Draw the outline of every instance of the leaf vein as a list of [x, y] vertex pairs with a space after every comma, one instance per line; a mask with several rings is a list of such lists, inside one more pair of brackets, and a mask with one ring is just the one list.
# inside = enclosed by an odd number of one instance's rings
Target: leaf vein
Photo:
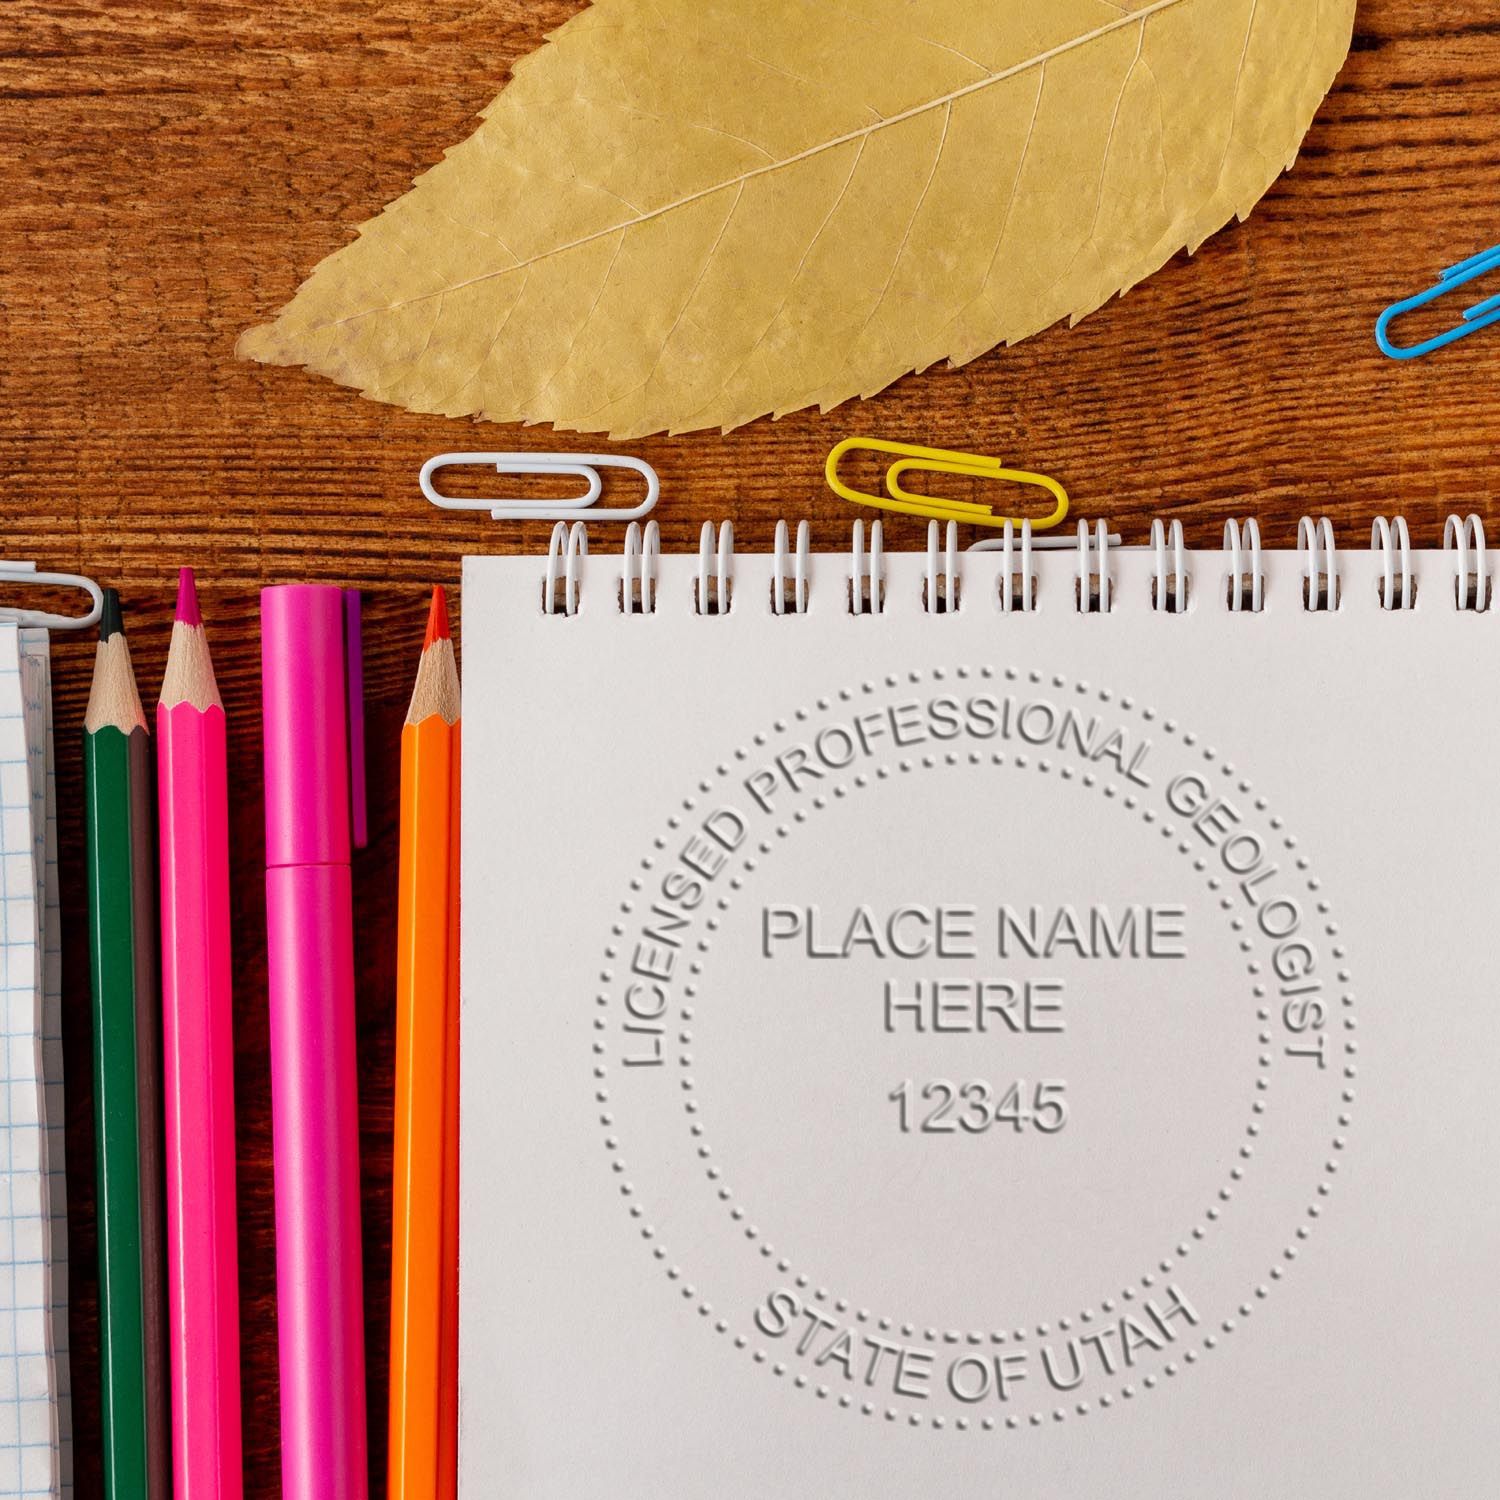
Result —
[[765, 323], [755, 341], [724, 378], [718, 390], [693, 417], [720, 398], [762, 346], [789, 303], [810, 257], [845, 200], [856, 175], [868, 141], [860, 140], [851, 167], [832, 204], [818, 228], [810, 238], [792, 274], [789, 278], [777, 306]]
[[[1039, 119], [1046, 82], [1046, 66], [1039, 71], [1037, 91], [1029, 124], [990, 259], [976, 296], [987, 296], [994, 270], [1007, 235]], [[967, 305], [955, 312], [945, 325], [943, 332], [967, 310]]]
[[544, 384], [532, 394], [522, 406], [527, 407], [544, 397], [570, 363], [604, 296], [626, 242], [627, 234], [622, 232], [617, 241], [604, 275], [584, 317], [580, 322], [565, 352]]
[[944, 116], [941, 133], [934, 149], [930, 168], [903, 231], [902, 237], [894, 254], [886, 277], [857, 333], [848, 343], [851, 349], [859, 344], [873, 319], [883, 306], [887, 295], [911, 240], [913, 230], [940, 167], [952, 117], [951, 102]]
[[1232, 92], [1230, 117], [1218, 175], [1221, 181], [1235, 139], [1244, 78], [1252, 39], [1259, 8], [1259, 0], [1251, 0], [1244, 42]]
[[746, 183], [741, 181], [735, 196], [712, 244], [706, 252], [698, 275], [683, 301], [673, 324], [661, 341], [650, 369], [636, 385], [623, 392], [611, 396], [584, 415], [584, 420], [591, 419], [607, 406], [636, 394], [647, 387], [657, 374], [675, 336], [715, 261], [719, 250], [746, 190]]

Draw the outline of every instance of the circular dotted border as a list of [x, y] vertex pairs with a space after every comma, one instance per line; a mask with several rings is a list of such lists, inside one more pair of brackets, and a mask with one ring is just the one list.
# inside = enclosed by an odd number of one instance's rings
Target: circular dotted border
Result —
[[[1333, 941], [1329, 954], [1341, 964], [1335, 975], [1339, 986], [1344, 1031], [1341, 1106], [1338, 1122], [1342, 1132], [1352, 1124], [1358, 1048], [1351, 1035], [1357, 1028], [1354, 996], [1347, 988], [1351, 980], [1337, 924], [1330, 920], [1331, 905], [1321, 894], [1321, 881], [1310, 873], [1310, 861], [1299, 853], [1294, 860], [1310, 894], [1317, 896], [1316, 908], [1326, 936]], [[1070, 1415], [1087, 1416], [1094, 1407], [1089, 1401], [1080, 1401], [1071, 1407], [1032, 1412], [1028, 1416], [982, 1417], [977, 1423], [966, 1417], [950, 1418], [913, 1412], [905, 1413], [910, 1426], [965, 1431], [975, 1427], [984, 1431], [1011, 1430], [1067, 1420]], [[1331, 1178], [1338, 1173], [1338, 1158], [1347, 1148], [1347, 1138], [1341, 1134], [1332, 1139], [1334, 1155], [1327, 1161], [1313, 1201], [1307, 1206], [1293, 1238], [1267, 1273], [1271, 1283], [1280, 1282], [1298, 1257], [1300, 1248], [1311, 1237], [1312, 1226], [1322, 1215], [1322, 1203], [1332, 1194]], [[697, 1314], [706, 1320], [715, 1318], [713, 1306], [700, 1298], [696, 1287], [684, 1281], [681, 1268], [671, 1263], [668, 1250], [657, 1239], [655, 1227], [641, 1222], [647, 1216], [631, 1182], [619, 1181], [620, 1194], [628, 1203], [630, 1217], [638, 1222], [642, 1239], [652, 1246], [651, 1254], [688, 1303], [696, 1303]], [[623, 1179], [627, 1163], [618, 1155], [620, 1142], [612, 1133], [615, 1122], [608, 1091], [605, 1044], [597, 1040], [592, 1044], [595, 1100], [602, 1108], [599, 1118], [613, 1172]], [[1199, 746], [1199, 737], [1148, 706], [1137, 707], [1133, 698], [1102, 688], [1095, 691], [1099, 701], [1138, 715], [1190, 749]], [[1257, 1303], [1269, 1297], [1272, 1288], [1263, 1281], [1254, 1288], [1253, 1299], [1239, 1304], [1238, 1315], [1220, 1320], [1219, 1331], [1206, 1333], [1201, 1340], [1202, 1351], [1211, 1352], [1220, 1344], [1220, 1333], [1231, 1336], [1241, 1321], [1252, 1316]], [[1049, 680], [1036, 669], [1025, 674], [1010, 666], [1001, 673], [987, 665], [976, 672], [961, 665], [951, 674], [960, 681], [977, 677], [987, 681], [1001, 676], [1005, 682], [1047, 686]], [[920, 684], [927, 678], [939, 683], [947, 680], [948, 672], [936, 667], [928, 673], [887, 674], [883, 680], [886, 688]], [[749, 1339], [741, 1333], [733, 1337], [734, 1348], [749, 1352], [755, 1364], [769, 1364], [773, 1374], [784, 1377], [789, 1371], [784, 1362], [773, 1361], [766, 1349], [749, 1350]], [[928, 1343], [983, 1344], [986, 1335], [951, 1331], [921, 1330]], [[1127, 1401], [1138, 1395], [1138, 1389], [1153, 1390], [1160, 1384], [1158, 1375], [1151, 1373], [1140, 1378], [1139, 1383], [1125, 1382], [1114, 1394]], [[887, 1421], [897, 1422], [903, 1414], [899, 1409], [864, 1400], [858, 1406], [859, 1413], [870, 1418], [881, 1413]], [[699, 956], [688, 965], [694, 979], [683, 986], [684, 998], [695, 998], [707, 940], [699, 942]], [[1181, 1365], [1197, 1363], [1199, 1348], [1186, 1348], [1179, 1360], [1169, 1360], [1161, 1370], [1169, 1379], [1179, 1373]], [[1284, 831], [1284, 820], [1273, 814], [1267, 821], [1288, 852], [1295, 853], [1299, 840]], [[1217, 763], [1222, 774], [1232, 780], [1238, 775], [1232, 764], [1222, 761], [1213, 746], [1201, 746], [1204, 762]], [[828, 1399], [832, 1393], [827, 1385], [813, 1385], [808, 1376], [799, 1372], [792, 1381], [798, 1389], [811, 1388], [819, 1399]], [[1247, 970], [1255, 981], [1252, 991], [1257, 999], [1265, 1000], [1266, 987], [1258, 981], [1262, 965], [1254, 959], [1247, 961]], [[617, 958], [616, 940], [625, 934], [624, 924], [615, 922], [605, 952], [608, 962]], [[1009, 763], [1023, 769], [1034, 758], [1024, 752], [1013, 756], [993, 755], [994, 763]], [[972, 752], [966, 758], [944, 753], [946, 764], [981, 763], [989, 757]], [[1261, 1054], [1257, 1091], [1264, 1092], [1269, 1087], [1263, 1073], [1270, 1067], [1269, 1054]], [[720, 1335], [729, 1335], [729, 1321], [719, 1316], [711, 1325]], [[835, 1403], [842, 1409], [854, 1410], [854, 1398], [845, 1392]], [[1097, 1397], [1097, 1408], [1109, 1409], [1115, 1398], [1106, 1392]], [[845, 704], [855, 700], [854, 690], [844, 687], [835, 696]], [[782, 735], [791, 727], [788, 719], [774, 720], [773, 733]], [[690, 814], [698, 808], [696, 797], [683, 798], [682, 812]], [[752, 737], [757, 748], [765, 746], [772, 735], [762, 730]], [[680, 829], [683, 817], [674, 814], [666, 820], [669, 832]], [[1051, 676], [1050, 687], [1064, 690], [1069, 684], [1062, 675]], [[641, 871], [650, 872], [657, 862], [653, 855], [639, 860]], [[819, 697], [816, 710], [825, 712], [833, 706], [833, 697]], [[812, 710], [798, 707], [793, 717], [799, 723], [810, 719]], [[645, 887], [642, 875], [630, 879], [630, 890], [637, 894]], [[1086, 681], [1072, 684], [1077, 695], [1088, 696], [1092, 692]], [[1241, 778], [1235, 783], [1241, 795], [1250, 795], [1253, 785]], [[862, 694], [871, 695], [879, 689], [875, 680], [861, 683]], [[705, 795], [714, 789], [714, 779], [702, 779], [697, 788]], [[665, 851], [670, 840], [663, 834], [653, 840], [656, 851]], [[721, 762], [714, 770], [719, 781], [728, 776], [731, 767]], [[1177, 836], [1173, 824], [1158, 823], [1164, 838]], [[841, 1314], [849, 1311], [849, 1302], [838, 1298], [830, 1304]], [[1271, 1011], [1262, 1004], [1256, 1015], [1262, 1023], [1270, 1023]], [[1115, 1299], [1104, 1299], [1100, 1309], [1107, 1314], [1117, 1311]], [[774, 1260], [776, 1253], [772, 1245], [761, 1243], [761, 1256]], [[619, 904], [622, 916], [634, 911], [634, 901], [628, 898]], [[827, 1302], [830, 1294], [822, 1287], [813, 1289], [814, 1300]], [[990, 1342], [1005, 1343], [1008, 1334], [998, 1330], [988, 1335]], [[750, 751], [742, 746], [733, 753], [735, 761], [747, 761]], [[1255, 798], [1255, 811], [1265, 813], [1269, 804], [1263, 796]], [[613, 971], [606, 967], [599, 972], [602, 984], [613, 982]], [[1041, 754], [1035, 757], [1039, 771], [1051, 770], [1050, 763]], [[915, 1337], [917, 1329], [905, 1323], [899, 1327], [904, 1337]], [[894, 1328], [893, 1320], [881, 1318], [876, 1325], [885, 1332]], [[795, 1283], [804, 1290], [810, 1288], [810, 1278], [799, 1274]], [[1073, 1322], [1066, 1318], [1058, 1320], [1058, 1331], [1069, 1332]], [[1079, 1323], [1088, 1324], [1094, 1315], [1090, 1308], [1079, 1314]], [[1051, 1333], [1049, 1324], [1038, 1324], [1035, 1333], [1043, 1338]], [[1200, 874], [1206, 871], [1208, 862], [1200, 856], [1193, 863]], [[1207, 877], [1210, 889], [1217, 891], [1224, 883], [1217, 877]], [[790, 1262], [784, 1256], [776, 1262], [779, 1271], [790, 1271]], [[1149, 824], [1156, 821], [1154, 809], [1144, 809], [1142, 816]], [[1121, 1299], [1129, 1303], [1135, 1295], [1133, 1286], [1122, 1291]], [[1155, 1276], [1149, 1272], [1140, 1283], [1148, 1289], [1155, 1284]], [[793, 821], [806, 822], [807, 808], [798, 808]], [[601, 1008], [611, 1004], [608, 996], [601, 992], [595, 999]], [[868, 1310], [855, 1310], [856, 1321], [870, 1321]], [[1223, 909], [1232, 911], [1234, 903], [1229, 897], [1219, 897]], [[1121, 801], [1130, 809], [1139, 801], [1129, 793]], [[690, 1006], [682, 1008], [683, 1019], [690, 1022], [695, 1014]], [[1254, 945], [1242, 937], [1241, 952], [1252, 953]], [[1016, 1330], [1012, 1336], [1018, 1343], [1026, 1340], [1026, 1330]], [[877, 768], [877, 780], [891, 775], [888, 766]], [[594, 1021], [596, 1032], [608, 1029], [602, 1016]], [[705, 924], [712, 931], [718, 927], [718, 918], [709, 918]], [[695, 1100], [684, 1103], [689, 1114], [696, 1113]], [[1178, 1259], [1185, 1257], [1191, 1247], [1178, 1246]], [[1119, 789], [1105, 785], [1105, 796], [1113, 797]], [[1263, 1101], [1256, 1100], [1255, 1115], [1264, 1114]], [[1271, 1035], [1261, 1032], [1261, 1045], [1270, 1045]], [[778, 827], [778, 837], [788, 837], [790, 828]], [[720, 913], [728, 907], [728, 898], [720, 898]], [[1216, 1220], [1219, 1209], [1211, 1208], [1206, 1216]], [[1193, 1235], [1201, 1239], [1206, 1231], [1199, 1225]], [[918, 757], [935, 766], [937, 756]], [[1088, 785], [1091, 773], [1083, 773], [1078, 779]], [[730, 883], [735, 890], [742, 881], [733, 876]], [[1059, 768], [1066, 780], [1073, 768]], [[1189, 852], [1191, 845], [1179, 844], [1179, 852]], [[1235, 1182], [1243, 1176], [1242, 1169], [1236, 1169]], [[911, 770], [912, 762], [905, 762], [901, 768]], [[692, 1034], [682, 1033], [685, 1044]], [[1171, 1270], [1170, 1260], [1162, 1268]]]

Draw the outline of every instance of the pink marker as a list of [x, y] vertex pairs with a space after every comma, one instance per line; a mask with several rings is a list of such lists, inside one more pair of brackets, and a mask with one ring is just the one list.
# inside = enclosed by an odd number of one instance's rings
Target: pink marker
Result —
[[242, 1493], [235, 1148], [226, 721], [201, 620], [192, 571], [184, 567], [157, 718], [162, 952], [163, 1070], [174, 1479], [175, 1500], [239, 1500]]
[[286, 1500], [367, 1500], [366, 1441], [351, 882], [351, 714], [359, 714], [358, 698], [348, 691], [359, 665], [350, 659], [357, 610], [347, 610], [346, 592], [331, 586], [282, 586], [262, 590], [268, 948], [276, 1212], [283, 1494]]

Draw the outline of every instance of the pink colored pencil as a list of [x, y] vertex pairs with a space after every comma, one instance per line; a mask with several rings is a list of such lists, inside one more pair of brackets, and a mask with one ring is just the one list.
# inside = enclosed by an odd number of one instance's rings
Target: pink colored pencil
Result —
[[157, 720], [159, 801], [168, 1274], [175, 1500], [240, 1500], [243, 1491], [240, 1401], [226, 723], [200, 615], [193, 574], [184, 567]]

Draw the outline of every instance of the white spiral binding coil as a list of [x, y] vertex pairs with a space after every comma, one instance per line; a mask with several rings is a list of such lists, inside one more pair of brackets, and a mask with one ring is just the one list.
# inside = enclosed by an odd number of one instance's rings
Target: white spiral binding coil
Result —
[[1230, 562], [1228, 607], [1231, 612], [1243, 612], [1245, 608], [1245, 550], [1249, 552], [1249, 611], [1259, 613], [1263, 610], [1264, 580], [1261, 563], [1261, 542], [1258, 522], [1251, 517], [1243, 523], [1243, 533], [1240, 523], [1233, 519], [1226, 522], [1224, 530], [1224, 547]]
[[[1158, 612], [1186, 613], [1189, 590], [1183, 528], [1180, 520], [1174, 519], [1170, 524], [1172, 555], [1171, 566], [1169, 570], [1167, 555], [1167, 529], [1161, 520], [1153, 520], [1151, 531], [1151, 545], [1155, 553], [1155, 572], [1153, 582], [1152, 608]], [[1170, 600], [1168, 594], [1169, 582], [1172, 586]]]
[[1087, 521], [1080, 520], [1078, 524], [1078, 575], [1076, 607], [1082, 613], [1108, 613], [1113, 607], [1109, 561], [1109, 535], [1106, 523], [1099, 520], [1092, 540]]
[[881, 522], [877, 520], [871, 523], [868, 558], [866, 563], [864, 540], [864, 524], [862, 519], [855, 519], [852, 530], [849, 610], [856, 615], [884, 613], [884, 599], [883, 533]]
[[1000, 600], [1002, 610], [1007, 613], [1017, 610], [1030, 613], [1035, 607], [1036, 585], [1032, 559], [1033, 549], [1032, 526], [1030, 520], [1022, 520], [1020, 527], [1020, 593], [1018, 602], [1016, 594], [1015, 525], [1008, 518], [1004, 525], [1000, 548], [1003, 553], [1002, 575], [1000, 581]]
[[[1481, 517], [1452, 514], [1446, 520], [1442, 552], [1452, 559], [1454, 605], [1461, 612], [1489, 611], [1495, 596]], [[1413, 611], [1417, 607], [1420, 579], [1406, 519], [1377, 517], [1372, 526], [1371, 550], [1379, 562], [1378, 603], [1386, 611]], [[1329, 612], [1341, 608], [1339, 566], [1334, 529], [1328, 518], [1300, 518], [1297, 547], [1305, 612]], [[551, 532], [542, 598], [544, 614], [579, 614], [588, 537], [585, 524], [559, 522]], [[1265, 592], [1261, 536], [1255, 519], [1225, 523], [1223, 549], [1229, 569], [1224, 603], [1229, 612], [1263, 612]], [[619, 607], [623, 613], [656, 613], [660, 538], [656, 522], [628, 526], [623, 547]], [[1151, 609], [1166, 612], [1187, 612], [1193, 594], [1181, 522], [1152, 523], [1150, 547], [1154, 554]], [[701, 527], [694, 607], [699, 614], [727, 614], [732, 606], [733, 527], [727, 522]], [[776, 614], [809, 612], [811, 600], [810, 527], [801, 521], [793, 555], [787, 523], [777, 523], [771, 608]], [[1104, 523], [1078, 523], [1078, 564], [1074, 604], [1081, 613], [1104, 613], [1116, 608], [1108, 554], [1113, 541]], [[930, 522], [922, 603], [927, 613], [952, 613], [961, 607], [962, 581], [955, 523]], [[1009, 524], [988, 550], [1003, 550], [998, 599], [1003, 613], [1033, 611], [1037, 606], [1031, 523]], [[863, 520], [853, 522], [847, 607], [855, 615], [885, 613], [885, 558], [880, 522], [870, 525], [868, 553]]]
[[1483, 612], [1489, 608], [1490, 592], [1483, 522], [1476, 513], [1462, 519], [1455, 514], [1449, 516], [1445, 525], [1443, 548], [1445, 554], [1456, 551], [1455, 603], [1459, 611]]
[[587, 554], [587, 526], [580, 522], [569, 523], [558, 521], [550, 537], [547, 569], [543, 594], [543, 613], [550, 615], [557, 613], [557, 589], [559, 566], [562, 566], [564, 587], [563, 612], [569, 616], [578, 614], [582, 561]]
[[1325, 516], [1316, 521], [1304, 515], [1299, 522], [1297, 551], [1303, 562], [1303, 604], [1307, 612], [1332, 612], [1339, 608], [1340, 596], [1335, 538], [1331, 522]]
[[939, 521], [931, 520], [928, 529], [927, 570], [924, 588], [924, 609], [929, 613], [953, 613], [960, 607], [961, 587], [959, 572], [956, 522], [947, 522], [942, 570], [939, 572]]
[[[790, 613], [805, 614], [808, 607], [810, 560], [810, 524], [804, 519], [798, 523], [796, 553], [793, 574], [793, 599]], [[777, 616], [787, 613], [786, 591], [789, 529], [785, 520], [779, 520], [776, 526], [774, 548], [774, 568], [772, 586], [772, 611]]]
[[[1376, 518], [1372, 526], [1372, 550], [1378, 551], [1382, 567], [1379, 594], [1380, 607], [1385, 610], [1409, 610], [1415, 607], [1415, 581], [1413, 575], [1409, 529], [1404, 517], [1397, 517], [1394, 523], [1382, 516]], [[1398, 577], [1400, 594], [1397, 600]]]
[[658, 524], [654, 521], [647, 523], [643, 533], [639, 522], [631, 521], [627, 528], [623, 545], [620, 606], [622, 612], [628, 614], [650, 614], [656, 611], [656, 572], [660, 549]]
[[[695, 610], [699, 614], [728, 614], [732, 603], [731, 569], [733, 557], [733, 524], [726, 520], [719, 525], [716, 555], [714, 544], [714, 529], [711, 522], [704, 522], [700, 535], [699, 564], [696, 582]], [[714, 608], [709, 608], [709, 585], [711, 576], [714, 581]]]

